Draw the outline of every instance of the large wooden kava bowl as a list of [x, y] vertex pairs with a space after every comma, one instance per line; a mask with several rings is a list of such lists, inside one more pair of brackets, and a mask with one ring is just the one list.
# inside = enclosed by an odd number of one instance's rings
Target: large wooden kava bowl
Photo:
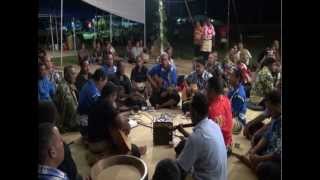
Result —
[[99, 160], [91, 169], [91, 176], [93, 180], [97, 180], [99, 174], [105, 169], [114, 165], [129, 165], [134, 167], [137, 168], [140, 173], [140, 180], [148, 180], [148, 172], [146, 163], [142, 160], [136, 157], [129, 155], [118, 155], [107, 158]]

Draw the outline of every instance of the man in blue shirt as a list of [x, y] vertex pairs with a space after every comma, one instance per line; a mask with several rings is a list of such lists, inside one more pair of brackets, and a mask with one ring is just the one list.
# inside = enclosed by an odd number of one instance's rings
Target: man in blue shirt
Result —
[[218, 124], [208, 118], [208, 107], [209, 105], [206, 96], [198, 92], [193, 97], [191, 104], [190, 111], [192, 123], [195, 125], [193, 129], [193, 133], [189, 135], [179, 124], [178, 129], [187, 139], [183, 142], [182, 140], [183, 148], [181, 154], [176, 147], [177, 156], [178, 154], [177, 162], [182, 172], [182, 179], [185, 179], [186, 173], [191, 173], [194, 180], [227, 180], [227, 153], [226, 148], [221, 130]]
[[233, 133], [235, 134], [239, 134], [246, 123], [246, 116], [245, 116], [247, 108], [246, 101], [246, 93], [243, 85], [242, 84], [242, 80], [243, 80], [240, 69], [236, 67], [232, 67], [229, 72], [229, 82], [231, 86], [231, 89], [228, 94], [228, 98], [230, 99], [232, 107], [232, 111], [234, 120]]
[[179, 102], [180, 101], [180, 97], [176, 89], [177, 80], [176, 69], [171, 66], [169, 62], [169, 58], [167, 54], [163, 53], [160, 57], [160, 64], [155, 65], [148, 73], [148, 79], [150, 82], [152, 86], [153, 90], [152, 94], [149, 100], [151, 104], [157, 108], [163, 108], [176, 106]]
[[248, 152], [249, 158], [242, 156], [237, 157], [247, 164], [251, 168], [255, 171], [257, 175], [259, 180], [263, 180], [272, 179], [276, 180], [281, 179], [281, 153], [282, 151], [281, 140], [281, 95], [278, 91], [272, 91], [266, 95], [265, 99], [265, 104], [272, 119], [271, 121], [272, 123], [264, 133], [264, 134], [257, 144], [252, 147]]
[[79, 94], [79, 104], [77, 110], [80, 115], [80, 132], [82, 136], [86, 139], [88, 134], [87, 130], [88, 122], [88, 115], [92, 106], [93, 106], [100, 96], [100, 93], [102, 89], [105, 85], [107, 83], [108, 79], [106, 75], [102, 69], [97, 69], [90, 80], [83, 86]]
[[114, 59], [113, 54], [109, 53], [110, 54], [107, 54], [105, 58], [106, 58], [105, 63], [106, 64], [102, 65], [104, 71], [107, 76], [110, 77], [114, 75], [115, 75], [115, 74], [117, 70], [117, 68], [114, 64]]
[[38, 175], [38, 179], [41, 180], [69, 180], [69, 179], [66, 174], [58, 169], [56, 168], [60, 165], [64, 158], [64, 147], [63, 143], [62, 138], [57, 127], [56, 127], [51, 123], [43, 123], [39, 125], [39, 152], [38, 156], [39, 158]]
[[53, 83], [49, 81], [48, 76], [47, 78], [48, 72], [48, 71], [45, 65], [43, 64], [39, 64], [39, 72], [38, 89], [38, 100], [41, 101], [52, 101], [52, 97], [54, 96], [55, 91], [55, 87]]

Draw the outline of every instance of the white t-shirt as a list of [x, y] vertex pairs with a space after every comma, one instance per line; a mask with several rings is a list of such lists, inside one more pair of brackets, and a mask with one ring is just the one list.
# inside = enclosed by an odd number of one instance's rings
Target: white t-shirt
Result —
[[222, 133], [220, 128], [218, 124], [214, 122], [211, 119], [205, 118], [196, 125], [193, 130], [194, 132], [189, 136], [183, 149], [177, 160], [178, 163], [184, 171], [189, 172], [193, 169], [192, 175], [195, 180], [227, 180], [227, 152]]
[[134, 58], [135, 58], [140, 55], [143, 51], [143, 48], [141, 47], [133, 47], [131, 50], [131, 52]]

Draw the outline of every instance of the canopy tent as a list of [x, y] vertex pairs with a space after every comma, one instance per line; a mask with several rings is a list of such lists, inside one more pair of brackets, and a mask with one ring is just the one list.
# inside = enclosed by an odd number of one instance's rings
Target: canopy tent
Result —
[[123, 17], [130, 20], [145, 24], [145, 0], [82, 0], [82, 1], [87, 3], [98, 8], [111, 13], [118, 16]]
[[[115, 15], [134, 21], [144, 24], [144, 46], [146, 46], [146, 28], [145, 21], [146, 23], [145, 16], [145, 0], [120, 0], [122, 1], [116, 0], [81, 0], [84, 2]], [[110, 15], [110, 24], [112, 21], [112, 15]], [[112, 29], [110, 31], [112, 34]]]
[[[122, 1], [116, 0], [83, 0], [79, 2], [79, 0], [76, 4], [76, 0], [69, 0], [64, 3], [64, 1], [60, 0], [60, 21], [61, 35], [60, 39], [61, 51], [61, 67], [62, 65], [62, 55], [63, 51], [62, 38], [62, 34], [64, 11], [66, 11], [71, 14], [75, 14], [77, 12], [74, 10], [80, 8], [84, 8], [87, 10], [80, 13], [81, 15], [83, 12], [94, 11], [93, 5], [96, 9], [97, 8], [110, 13], [110, 26], [112, 22], [112, 14], [134, 21], [144, 24], [144, 45], [146, 45], [146, 37], [145, 14], [145, 0], [120, 0]], [[58, 10], [57, 1], [51, 0], [47, 0], [45, 1], [39, 1], [39, 5], [40, 9], [39, 13], [39, 17], [43, 16], [50, 17], [50, 23], [52, 16], [58, 16], [59, 11]], [[52, 29], [51, 24], [49, 29]], [[93, 6], [87, 6], [91, 4]], [[51, 10], [54, 9], [54, 11]], [[109, 31], [112, 32], [112, 30]]]

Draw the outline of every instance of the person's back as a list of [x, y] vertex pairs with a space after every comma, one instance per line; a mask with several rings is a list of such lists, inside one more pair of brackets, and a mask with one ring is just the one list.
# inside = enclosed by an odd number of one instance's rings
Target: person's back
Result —
[[185, 147], [187, 149], [182, 151], [177, 160], [180, 166], [185, 170], [184, 164], [190, 164], [181, 160], [180, 157], [184, 156], [184, 151], [189, 150], [188, 147], [193, 149], [194, 155], [193, 157], [190, 157], [191, 161], [194, 161], [193, 169], [194, 167], [193, 178], [196, 180], [227, 180], [227, 154], [222, 133], [220, 127], [216, 123], [211, 120], [206, 118], [201, 122], [194, 128], [194, 132], [189, 136]]
[[100, 100], [94, 105], [89, 113], [88, 118], [88, 141], [93, 143], [101, 141], [103, 141], [107, 138], [110, 138], [108, 133], [108, 129], [109, 127], [110, 129], [113, 124], [113, 119], [115, 118], [116, 112], [115, 110], [109, 102], [106, 102], [102, 100]]
[[78, 111], [80, 115], [84, 114], [88, 114], [89, 113], [89, 109], [88, 108], [93, 105], [94, 101], [96, 101], [100, 95], [100, 94], [96, 88], [93, 81], [91, 80], [89, 80], [82, 88], [79, 95], [79, 102]]
[[226, 145], [230, 145], [232, 141], [232, 136], [231, 132], [232, 128], [232, 113], [231, 104], [228, 98], [224, 95], [220, 95], [219, 97], [210, 103], [209, 110], [209, 117], [215, 121], [221, 126], [222, 132], [223, 132]]

